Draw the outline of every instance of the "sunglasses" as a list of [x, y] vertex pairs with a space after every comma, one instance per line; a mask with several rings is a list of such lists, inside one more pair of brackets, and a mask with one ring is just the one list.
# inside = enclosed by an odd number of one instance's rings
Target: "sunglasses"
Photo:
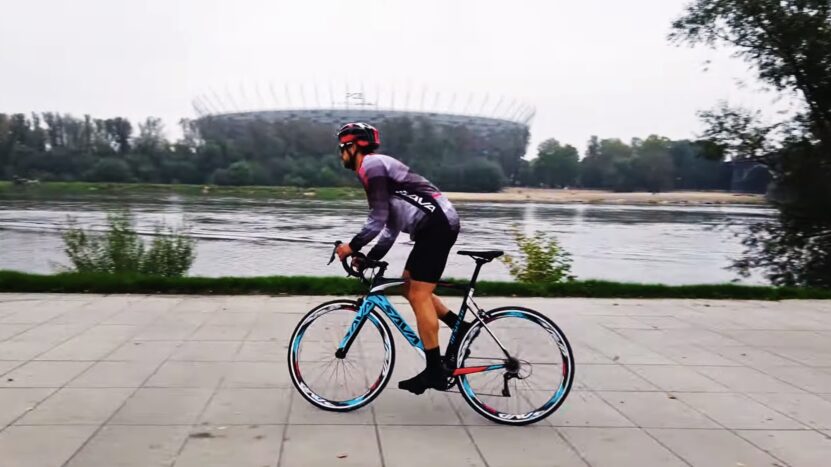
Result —
[[355, 144], [354, 142], [345, 142], [347, 143], [342, 143], [338, 145], [339, 149], [339, 152], [341, 152], [345, 150], [349, 147]]

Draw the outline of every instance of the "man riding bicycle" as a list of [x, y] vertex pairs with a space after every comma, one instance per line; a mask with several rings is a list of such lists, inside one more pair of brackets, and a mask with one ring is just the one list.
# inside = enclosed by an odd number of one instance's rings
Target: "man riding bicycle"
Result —
[[341, 260], [357, 252], [380, 234], [379, 240], [366, 256], [378, 261], [388, 252], [400, 232], [409, 233], [415, 243], [404, 268], [403, 277], [406, 281], [404, 294], [416, 314], [418, 331], [424, 347], [426, 359], [426, 369], [414, 377], [400, 382], [398, 387], [419, 395], [429, 388], [444, 390], [447, 385], [447, 374], [442, 364], [438, 338], [438, 319], [453, 328], [459, 316], [450, 310], [433, 292], [445, 268], [450, 250], [457, 238], [460, 228], [459, 217], [449, 200], [425, 178], [411, 171], [409, 167], [392, 157], [374, 152], [381, 145], [378, 129], [365, 123], [347, 123], [337, 133], [341, 158], [345, 168], [355, 171], [366, 192], [370, 209], [369, 215], [361, 231], [347, 244], [340, 245], [336, 251]]

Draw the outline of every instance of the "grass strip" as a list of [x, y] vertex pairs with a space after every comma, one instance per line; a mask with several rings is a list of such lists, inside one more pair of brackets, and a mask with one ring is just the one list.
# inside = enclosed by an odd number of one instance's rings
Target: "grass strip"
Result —
[[[191, 277], [173, 278], [120, 274], [63, 273], [50, 275], [31, 274], [13, 271], [0, 271], [0, 292], [29, 293], [165, 294], [213, 294], [234, 295], [239, 294], [296, 295], [359, 295], [367, 292], [367, 287], [356, 279], [335, 277], [274, 276], [260, 277]], [[752, 286], [728, 284], [673, 286], [669, 285], [622, 283], [603, 281], [580, 281], [556, 284], [533, 284], [513, 282], [496, 282], [482, 281], [477, 284], [476, 296], [621, 298], [733, 299], [746, 300], [821, 299], [831, 299], [831, 290], [787, 287]], [[441, 295], [460, 295], [462, 291], [440, 288]], [[466, 281], [452, 281], [464, 285]], [[392, 288], [388, 293], [398, 293]]]

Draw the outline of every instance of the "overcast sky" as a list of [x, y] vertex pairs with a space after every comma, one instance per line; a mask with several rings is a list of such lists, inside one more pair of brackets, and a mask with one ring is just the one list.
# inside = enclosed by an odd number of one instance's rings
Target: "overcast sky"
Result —
[[158, 0], [138, 1], [116, 0], [0, 0], [0, 112], [59, 111], [103, 117], [122, 115], [138, 120], [150, 115], [164, 118], [172, 136], [179, 117], [193, 117], [192, 98], [207, 90], [239, 89], [241, 83], [382, 82], [401, 89], [415, 85], [441, 90], [517, 97], [535, 106], [530, 154], [539, 142], [551, 136], [583, 149], [590, 135], [628, 139], [656, 133], [674, 138], [693, 137], [701, 128], [695, 113], [725, 100], [758, 108], [770, 107], [772, 96], [757, 93], [758, 86], [743, 62], [729, 58], [729, 52], [676, 47], [665, 40], [672, 19], [680, 14], [687, 0], [551, 0], [523, 1], [461, 0], [359, 1], [315, 0]]

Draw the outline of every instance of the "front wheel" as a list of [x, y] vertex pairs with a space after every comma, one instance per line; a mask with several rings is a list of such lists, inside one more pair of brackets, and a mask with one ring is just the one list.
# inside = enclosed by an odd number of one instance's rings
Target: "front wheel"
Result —
[[357, 302], [349, 300], [337, 300], [322, 304], [307, 313], [296, 327], [291, 338], [288, 355], [288, 365], [293, 385], [308, 402], [324, 410], [345, 412], [357, 409], [369, 403], [384, 389], [390, 378], [394, 363], [394, 343], [388, 326], [374, 310], [370, 312], [347, 354], [341, 359], [335, 355], [342, 339], [350, 328], [360, 308]]
[[[570, 391], [574, 378], [574, 359], [570, 345], [561, 329], [547, 317], [533, 310], [520, 307], [503, 307], [486, 312], [482, 318], [487, 325], [487, 330], [478, 319], [463, 337], [459, 349], [459, 367], [484, 367], [491, 366], [496, 369], [459, 375], [458, 382], [463, 397], [476, 412], [497, 423], [516, 425], [530, 424], [543, 419], [559, 408]], [[508, 356], [497, 343], [497, 339], [504, 346]]]

